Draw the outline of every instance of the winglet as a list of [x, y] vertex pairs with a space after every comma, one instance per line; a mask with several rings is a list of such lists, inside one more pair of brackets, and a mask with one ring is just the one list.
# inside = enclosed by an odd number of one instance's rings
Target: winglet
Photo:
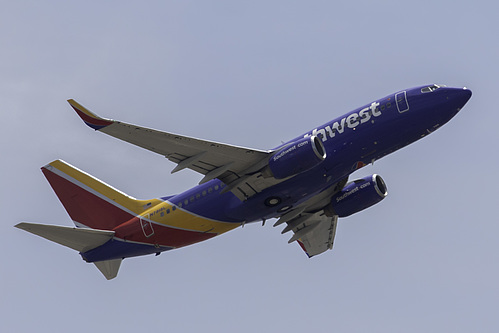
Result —
[[312, 258], [313, 256], [314, 255], [309, 255], [305, 246], [299, 238], [297, 241], [297, 242], [300, 246], [304, 252], [305, 252], [308, 257], [308, 258]]
[[94, 129], [99, 130], [107, 126], [111, 125], [115, 121], [108, 119], [102, 118], [93, 113], [72, 99], [69, 99], [68, 102], [80, 117], [85, 123], [85, 124]]

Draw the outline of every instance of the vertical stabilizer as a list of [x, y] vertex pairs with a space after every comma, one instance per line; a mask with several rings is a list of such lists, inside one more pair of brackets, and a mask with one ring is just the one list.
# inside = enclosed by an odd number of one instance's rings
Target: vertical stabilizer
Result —
[[61, 160], [56, 160], [43, 167], [42, 171], [52, 187], [61, 202], [76, 225], [103, 230], [110, 230], [138, 215], [161, 202], [159, 199], [143, 200], [138, 200], [120, 191], [92, 176], [80, 170]]
[[113, 259], [115, 260], [111, 260], [96, 262], [94, 262], [95, 265], [101, 272], [106, 278], [108, 280], [110, 280], [116, 277], [118, 273], [122, 260], [123, 259]]

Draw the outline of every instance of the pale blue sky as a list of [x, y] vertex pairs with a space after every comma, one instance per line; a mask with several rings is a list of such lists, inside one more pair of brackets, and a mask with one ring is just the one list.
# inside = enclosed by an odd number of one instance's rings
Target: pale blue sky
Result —
[[[108, 1], [18, 1], [0, 4], [0, 111], [3, 125], [0, 136], [2, 221], [1, 225], [0, 328], [2, 332], [174, 331], [185, 332], [319, 332], [497, 332], [499, 328], [499, 260], [496, 171], [499, 116], [496, 107], [499, 50], [497, 20], [498, 5], [492, 1], [333, 1]], [[71, 221], [38, 168], [59, 157], [137, 198], [152, 198], [180, 192], [196, 184], [202, 176], [187, 170], [170, 176], [173, 164], [164, 158], [88, 129], [65, 102], [71, 97], [105, 117], [212, 140], [263, 149], [270, 148], [364, 104], [398, 90], [428, 83], [467, 86], [474, 92], [471, 101], [449, 124], [430, 136], [359, 171], [354, 177], [377, 173], [384, 177], [390, 194], [381, 204], [339, 222], [334, 250], [309, 260], [296, 244], [290, 245], [273, 223], [249, 225], [204, 243], [154, 256], [124, 260], [118, 278], [107, 282], [93, 265], [84, 263], [77, 253], [12, 227], [22, 221], [71, 225]]]

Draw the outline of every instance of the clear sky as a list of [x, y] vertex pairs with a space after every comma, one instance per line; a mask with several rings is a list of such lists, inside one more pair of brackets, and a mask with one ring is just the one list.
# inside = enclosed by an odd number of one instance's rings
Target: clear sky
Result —
[[[0, 308], [0, 332], [140, 332], [151, 331], [174, 332], [499, 332], [499, 224], [497, 220], [498, 113], [496, 107], [499, 49], [496, 1], [177, 1], [11, 1], [0, 4], [0, 87], [1, 141]], [[300, 248], [269, 223], [248, 225], [206, 242], [160, 255], [124, 260], [117, 279], [107, 282], [93, 265], [84, 263], [76, 252], [12, 227], [21, 221], [71, 225], [70, 219], [38, 168], [55, 159], [63, 159], [131, 195], [144, 199], [178, 193], [198, 183], [202, 176], [188, 170], [170, 176], [173, 164], [162, 157], [88, 129], [65, 102], [71, 97], [102, 116], [187, 135], [261, 149], [271, 148], [353, 109], [394, 92], [430, 82], [470, 88], [474, 95], [464, 109], [449, 123], [430, 136], [359, 171], [353, 178], [379, 172], [387, 183], [389, 195], [382, 203], [339, 222], [334, 250], [309, 260]]]

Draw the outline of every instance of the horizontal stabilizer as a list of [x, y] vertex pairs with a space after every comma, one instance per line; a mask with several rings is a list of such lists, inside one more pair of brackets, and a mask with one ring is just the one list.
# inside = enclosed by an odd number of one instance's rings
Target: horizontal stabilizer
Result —
[[61, 226], [37, 224], [24, 222], [16, 225], [15, 227], [29, 232], [49, 240], [65, 246], [80, 252], [85, 252], [98, 247], [111, 239], [114, 235], [114, 231], [108, 231]]

